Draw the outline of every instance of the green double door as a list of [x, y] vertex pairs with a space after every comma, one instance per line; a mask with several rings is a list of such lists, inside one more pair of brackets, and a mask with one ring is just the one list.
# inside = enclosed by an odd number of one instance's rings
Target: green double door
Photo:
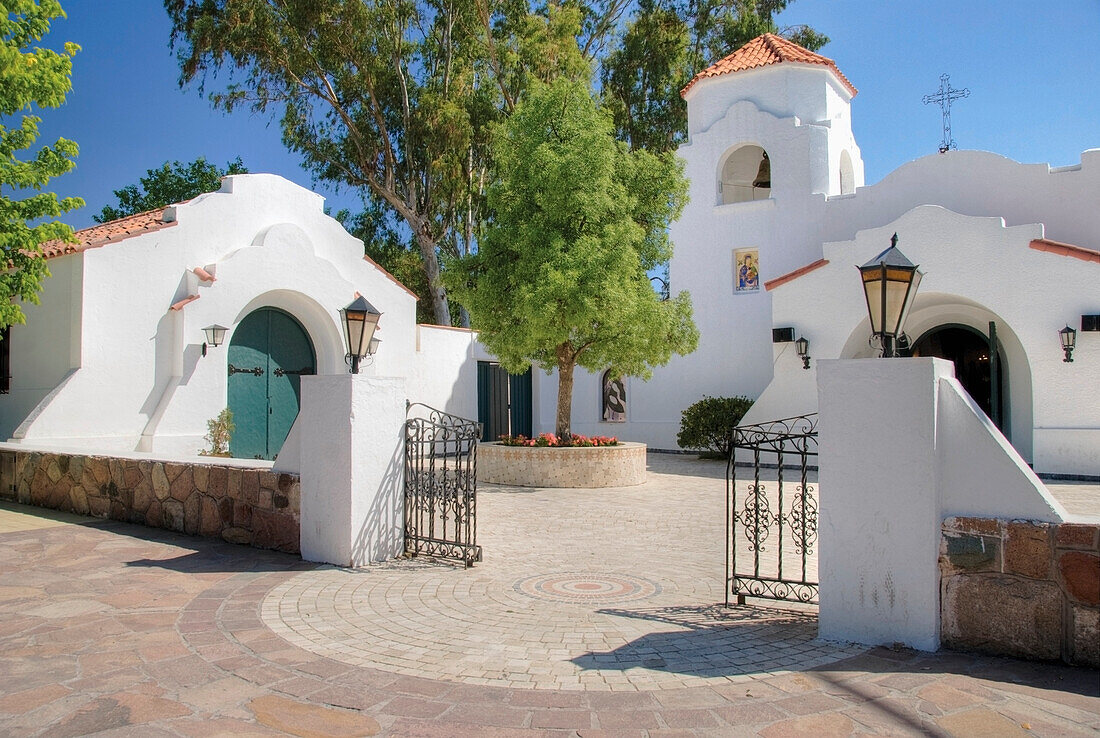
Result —
[[247, 315], [234, 330], [228, 353], [228, 405], [233, 414], [235, 429], [231, 437], [230, 450], [233, 457], [244, 458], [273, 459], [281, 448], [298, 413], [300, 405], [300, 377], [316, 371], [315, 355], [311, 341], [301, 324], [286, 312], [273, 308], [262, 308]]
[[495, 441], [503, 434], [532, 436], [532, 377], [530, 368], [523, 375], [510, 375], [495, 362], [479, 361], [477, 371], [478, 403], [478, 420], [482, 427], [482, 441]]

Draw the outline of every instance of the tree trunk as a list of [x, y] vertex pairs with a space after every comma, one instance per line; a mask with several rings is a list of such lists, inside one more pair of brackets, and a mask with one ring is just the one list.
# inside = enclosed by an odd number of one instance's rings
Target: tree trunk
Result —
[[427, 230], [427, 226], [422, 226], [417, 232], [416, 236], [422, 257], [423, 265], [428, 282], [428, 287], [432, 302], [432, 311], [436, 324], [451, 327], [451, 318], [448, 301], [445, 290], [440, 281], [440, 269], [435, 240]]
[[575, 356], [566, 343], [558, 346], [556, 350], [558, 361], [559, 380], [556, 423], [556, 435], [560, 438], [569, 438], [571, 434], [571, 403], [573, 388], [573, 375], [575, 364]]

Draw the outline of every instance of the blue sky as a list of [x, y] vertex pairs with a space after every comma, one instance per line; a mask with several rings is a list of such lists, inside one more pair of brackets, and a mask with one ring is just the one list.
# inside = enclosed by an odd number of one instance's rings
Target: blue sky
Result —
[[[960, 147], [993, 151], [1023, 162], [1048, 162], [1055, 166], [1078, 164], [1081, 150], [1100, 146], [1100, 57], [1093, 47], [1100, 36], [1100, 0], [1064, 0], [1043, 4], [1020, 0], [909, 0], [795, 0], [779, 20], [781, 25], [808, 23], [832, 39], [820, 52], [832, 58], [860, 92], [853, 102], [853, 127], [865, 161], [867, 184], [875, 183], [901, 164], [936, 151], [941, 137], [940, 108], [920, 103], [923, 95], [936, 92], [941, 74], [950, 73], [952, 87], [970, 89], [970, 97], [953, 105], [953, 134]], [[167, 160], [189, 161], [200, 156], [221, 165], [239, 155], [252, 172], [274, 172], [325, 195], [333, 209], [356, 206], [356, 194], [312, 181], [295, 156], [283, 149], [277, 124], [241, 111], [230, 116], [214, 111], [195, 88], [180, 90], [176, 62], [169, 46], [169, 23], [159, 0], [61, 0], [69, 19], [56, 22], [47, 42], [52, 46], [69, 39], [84, 47], [74, 63], [73, 91], [63, 109], [43, 111], [42, 142], [64, 135], [80, 144], [77, 170], [54, 182], [58, 194], [83, 196], [88, 206], [67, 216], [76, 229], [92, 225], [92, 215], [115, 200], [112, 193]]]

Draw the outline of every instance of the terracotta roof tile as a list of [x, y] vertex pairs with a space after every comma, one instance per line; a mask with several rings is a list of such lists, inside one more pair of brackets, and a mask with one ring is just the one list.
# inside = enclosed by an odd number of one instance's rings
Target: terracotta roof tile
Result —
[[764, 285], [766, 291], [772, 290], [782, 285], [794, 280], [803, 275], [816, 270], [831, 263], [826, 259], [822, 258], [814, 262], [768, 281]]
[[1100, 263], [1100, 252], [1090, 249], [1070, 244], [1067, 244], [1047, 239], [1035, 239], [1030, 242], [1030, 248], [1036, 250], [1079, 259], [1084, 261]]
[[76, 243], [68, 243], [56, 240], [45, 242], [41, 248], [46, 259], [83, 251], [123, 240], [127, 238], [151, 232], [176, 225], [175, 221], [164, 222], [165, 208], [160, 208], [104, 223], [75, 232]]
[[854, 97], [858, 91], [840, 71], [833, 60], [817, 54], [779, 35], [768, 33], [754, 39], [739, 49], [700, 72], [681, 90], [682, 98], [700, 79], [786, 62], [817, 64], [829, 67]]

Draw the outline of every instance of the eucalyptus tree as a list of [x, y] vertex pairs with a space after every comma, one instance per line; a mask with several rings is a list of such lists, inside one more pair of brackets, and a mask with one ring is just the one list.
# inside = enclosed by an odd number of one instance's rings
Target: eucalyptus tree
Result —
[[395, 216], [420, 253], [435, 322], [451, 324], [451, 312], [440, 277], [439, 250], [459, 255], [471, 251], [482, 216], [489, 124], [507, 114], [530, 79], [580, 73], [586, 67], [575, 42], [582, 22], [579, 11], [553, 6], [544, 13], [530, 13], [525, 3], [490, 0], [165, 0], [181, 70], [181, 85], [197, 81], [201, 89], [217, 86], [209, 98], [227, 112], [242, 107], [280, 117], [284, 145], [302, 156], [307, 167], [320, 179], [355, 188], [369, 206], [364, 212]]

